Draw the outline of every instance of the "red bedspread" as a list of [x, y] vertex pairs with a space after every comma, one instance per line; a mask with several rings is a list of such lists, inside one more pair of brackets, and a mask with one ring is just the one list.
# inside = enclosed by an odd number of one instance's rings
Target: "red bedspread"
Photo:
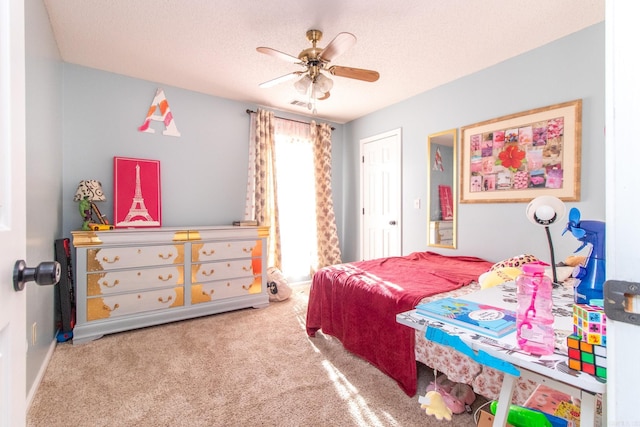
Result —
[[459, 288], [472, 282], [491, 267], [491, 263], [476, 257], [449, 257], [430, 252], [417, 252], [406, 256], [386, 258], [342, 264], [323, 268], [314, 275], [310, 292], [306, 325], [308, 335], [313, 337], [318, 330], [338, 338], [346, 349], [368, 361], [395, 380], [408, 395], [413, 396], [417, 390], [417, 372], [414, 351], [414, 330], [396, 322], [396, 314], [413, 309], [418, 302], [425, 297]]

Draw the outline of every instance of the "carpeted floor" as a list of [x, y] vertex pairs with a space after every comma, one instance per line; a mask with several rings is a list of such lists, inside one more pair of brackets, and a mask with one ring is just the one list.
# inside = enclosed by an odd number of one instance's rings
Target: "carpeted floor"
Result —
[[[408, 397], [391, 379], [363, 360], [345, 351], [338, 340], [320, 333], [316, 338], [306, 337], [305, 326], [308, 285], [295, 286], [292, 297], [288, 301], [272, 303], [266, 309], [248, 309], [110, 335], [83, 345], [58, 344], [28, 414], [28, 426], [119, 426], [352, 426], [447, 426], [466, 427], [475, 425], [472, 414], [454, 415], [452, 421], [440, 420], [426, 415], [418, 401], [418, 396]], [[433, 374], [425, 366], [419, 366], [419, 393], [423, 393]], [[486, 401], [480, 397], [473, 405], [474, 410]]]

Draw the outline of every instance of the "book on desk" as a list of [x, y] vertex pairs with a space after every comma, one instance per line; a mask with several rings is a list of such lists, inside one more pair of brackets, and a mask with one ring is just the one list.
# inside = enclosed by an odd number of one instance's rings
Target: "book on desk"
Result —
[[416, 305], [416, 313], [419, 315], [455, 325], [459, 327], [466, 328], [491, 337], [500, 338], [516, 330], [516, 313], [511, 310], [457, 298], [445, 298]]

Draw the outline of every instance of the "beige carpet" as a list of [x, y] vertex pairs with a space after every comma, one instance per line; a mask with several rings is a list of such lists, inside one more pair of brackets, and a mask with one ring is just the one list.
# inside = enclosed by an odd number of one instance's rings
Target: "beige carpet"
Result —
[[[292, 298], [284, 302], [271, 303], [266, 309], [248, 309], [111, 335], [83, 345], [58, 344], [28, 414], [28, 426], [290, 426], [474, 426], [473, 415], [454, 415], [452, 421], [440, 421], [421, 410], [417, 396], [409, 397], [389, 378], [363, 360], [347, 352], [336, 339], [320, 334], [315, 338], [308, 338], [305, 331], [306, 306], [309, 289], [308, 285], [295, 287]], [[420, 365], [419, 393], [423, 393], [432, 376], [432, 372]], [[478, 399], [472, 407], [477, 408], [484, 400]]]

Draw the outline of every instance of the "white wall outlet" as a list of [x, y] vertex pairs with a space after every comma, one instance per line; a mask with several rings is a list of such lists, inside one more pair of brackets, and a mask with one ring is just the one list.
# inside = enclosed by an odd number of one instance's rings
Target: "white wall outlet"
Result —
[[420, 198], [416, 198], [418, 199], [414, 199], [414, 208], [416, 209], [420, 209], [420, 206], [421, 202]]

